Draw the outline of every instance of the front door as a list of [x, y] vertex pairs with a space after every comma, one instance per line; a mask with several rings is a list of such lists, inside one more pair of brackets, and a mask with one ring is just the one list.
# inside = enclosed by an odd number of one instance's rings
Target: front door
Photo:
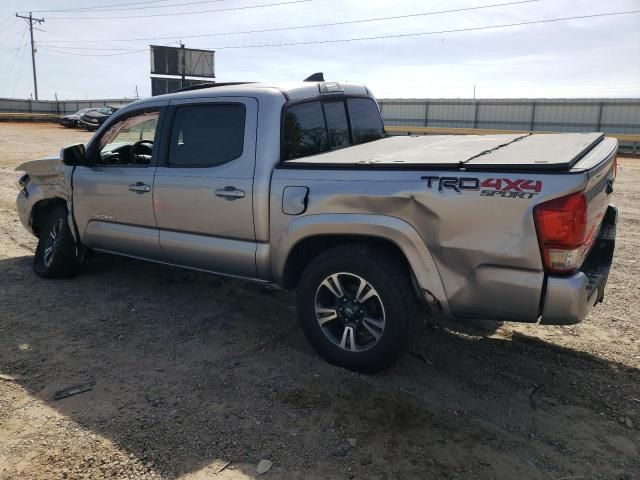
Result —
[[90, 248], [150, 259], [160, 259], [158, 232], [153, 209], [153, 184], [156, 165], [155, 158], [157, 149], [154, 144], [160, 111], [156, 110], [134, 113], [115, 123], [97, 139], [97, 148], [91, 160], [92, 166], [80, 166], [75, 168], [73, 179], [74, 189], [73, 193], [74, 215], [83, 243]]
[[208, 271], [251, 277], [256, 275], [255, 255], [256, 247], [253, 217], [253, 184], [257, 119], [257, 100], [250, 98], [222, 97], [217, 99], [196, 99], [172, 102], [168, 118], [172, 117], [171, 126], [167, 128], [169, 145], [165, 148], [166, 160], [158, 166], [155, 178], [154, 193], [154, 208], [160, 235], [160, 246], [167, 262]]

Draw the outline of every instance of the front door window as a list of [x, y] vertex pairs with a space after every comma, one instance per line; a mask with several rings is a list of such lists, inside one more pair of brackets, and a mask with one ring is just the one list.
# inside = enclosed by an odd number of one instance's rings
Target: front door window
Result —
[[111, 126], [103, 135], [99, 143], [99, 154], [97, 160], [97, 165], [104, 166], [146, 166], [151, 163], [153, 147], [158, 119], [160, 112], [146, 112], [123, 119]]

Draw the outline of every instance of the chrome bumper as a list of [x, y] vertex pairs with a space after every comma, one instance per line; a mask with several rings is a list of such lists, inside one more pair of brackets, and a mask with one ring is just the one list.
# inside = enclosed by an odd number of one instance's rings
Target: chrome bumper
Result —
[[617, 208], [609, 206], [604, 218], [597, 240], [591, 252], [585, 261], [580, 271], [568, 277], [548, 276], [546, 284], [546, 290], [540, 324], [565, 325], [578, 323], [585, 319], [595, 304], [602, 301], [612, 261], [615, 244], [617, 216]]

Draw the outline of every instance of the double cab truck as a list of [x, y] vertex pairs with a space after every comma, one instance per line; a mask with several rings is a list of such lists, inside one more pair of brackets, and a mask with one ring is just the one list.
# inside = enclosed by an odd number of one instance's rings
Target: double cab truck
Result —
[[354, 370], [374, 373], [392, 364], [407, 347], [417, 322], [429, 315], [455, 320], [482, 319], [549, 324], [572, 324], [582, 321], [603, 296], [613, 254], [617, 211], [610, 203], [616, 172], [617, 141], [600, 133], [471, 135], [467, 136], [386, 136], [377, 101], [365, 86], [321, 81], [310, 81], [287, 84], [246, 83], [199, 88], [133, 102], [108, 118], [87, 144], [65, 147], [57, 157], [23, 163], [17, 205], [23, 225], [39, 239], [34, 259], [35, 272], [46, 279], [75, 276], [88, 251], [116, 254], [296, 290], [299, 322], [312, 346], [329, 362]]

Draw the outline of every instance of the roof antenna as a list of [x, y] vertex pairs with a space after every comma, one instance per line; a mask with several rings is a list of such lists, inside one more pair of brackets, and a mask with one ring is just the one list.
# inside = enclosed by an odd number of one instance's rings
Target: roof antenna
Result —
[[304, 82], [323, 82], [325, 81], [324, 76], [322, 72], [318, 72], [313, 74], [305, 79], [304, 78]]

